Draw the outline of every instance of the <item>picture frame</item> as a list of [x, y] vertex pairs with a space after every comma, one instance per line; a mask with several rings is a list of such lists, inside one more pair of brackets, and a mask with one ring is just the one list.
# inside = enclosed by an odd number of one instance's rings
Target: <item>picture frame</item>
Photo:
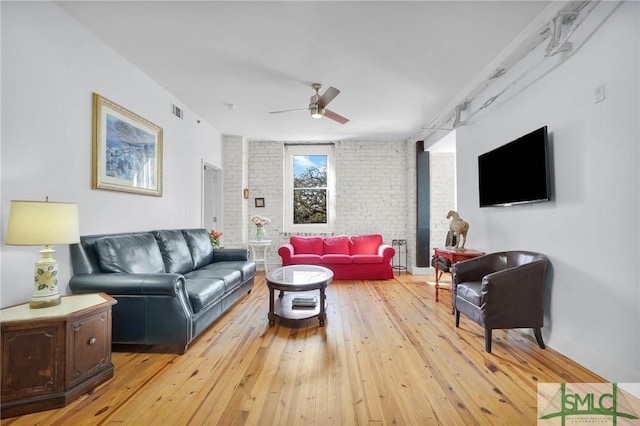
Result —
[[255, 198], [255, 207], [257, 208], [261, 208], [265, 207], [265, 199], [263, 198]]
[[163, 137], [163, 129], [149, 121], [97, 93], [93, 93], [93, 166], [92, 189], [98, 189], [125, 192], [155, 196], [162, 196]]

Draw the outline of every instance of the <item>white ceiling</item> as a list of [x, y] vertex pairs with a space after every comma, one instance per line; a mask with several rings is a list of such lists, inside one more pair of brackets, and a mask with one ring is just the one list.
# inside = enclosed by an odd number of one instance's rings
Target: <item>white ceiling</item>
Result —
[[[70, 1], [56, 3], [176, 97], [176, 102], [193, 110], [198, 116], [184, 119], [203, 119], [224, 134], [241, 135], [251, 140], [313, 141], [326, 140], [400, 140], [416, 136], [494, 60], [551, 3], [546, 1], [364, 1], [342, 2], [318, 1], [253, 2], [193, 1], [125, 2], [121, 1]], [[313, 81], [342, 91], [327, 108], [350, 119], [347, 124], [342, 125], [326, 118], [313, 119], [306, 110], [277, 114], [268, 114], [273, 111], [307, 107]]]

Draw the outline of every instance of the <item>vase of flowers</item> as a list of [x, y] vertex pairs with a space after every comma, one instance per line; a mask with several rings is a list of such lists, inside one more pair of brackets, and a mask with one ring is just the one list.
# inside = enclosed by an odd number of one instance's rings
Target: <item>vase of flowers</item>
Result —
[[256, 240], [260, 241], [264, 238], [265, 234], [264, 225], [271, 223], [270, 219], [264, 216], [256, 215], [252, 216], [251, 216], [250, 220], [255, 224], [256, 228]]
[[222, 233], [214, 230], [215, 229], [211, 229], [209, 233], [211, 242], [213, 249], [219, 249], [220, 247], [220, 239], [223, 234]]

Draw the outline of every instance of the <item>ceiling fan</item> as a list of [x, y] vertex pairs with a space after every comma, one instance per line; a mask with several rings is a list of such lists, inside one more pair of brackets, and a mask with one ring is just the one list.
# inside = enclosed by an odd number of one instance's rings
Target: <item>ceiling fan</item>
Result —
[[308, 109], [313, 118], [317, 118], [326, 117], [342, 124], [346, 123], [350, 120], [326, 108], [326, 105], [330, 103], [340, 92], [339, 90], [333, 87], [329, 87], [321, 96], [319, 92], [321, 88], [321, 84], [317, 83], [313, 83], [312, 88], [315, 92], [315, 94], [311, 96], [308, 108], [302, 108], [269, 112], [272, 114], [276, 114], [286, 112]]

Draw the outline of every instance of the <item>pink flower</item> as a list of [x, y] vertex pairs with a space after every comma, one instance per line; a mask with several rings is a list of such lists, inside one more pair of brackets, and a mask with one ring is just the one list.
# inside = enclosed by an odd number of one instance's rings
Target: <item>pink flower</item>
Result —
[[214, 249], [220, 248], [220, 238], [223, 234], [224, 233], [216, 231], [212, 228], [209, 232], [211, 243]]
[[270, 223], [271, 221], [270, 219], [264, 216], [256, 215], [252, 216], [251, 216], [250, 220], [257, 226], [263, 226]]

